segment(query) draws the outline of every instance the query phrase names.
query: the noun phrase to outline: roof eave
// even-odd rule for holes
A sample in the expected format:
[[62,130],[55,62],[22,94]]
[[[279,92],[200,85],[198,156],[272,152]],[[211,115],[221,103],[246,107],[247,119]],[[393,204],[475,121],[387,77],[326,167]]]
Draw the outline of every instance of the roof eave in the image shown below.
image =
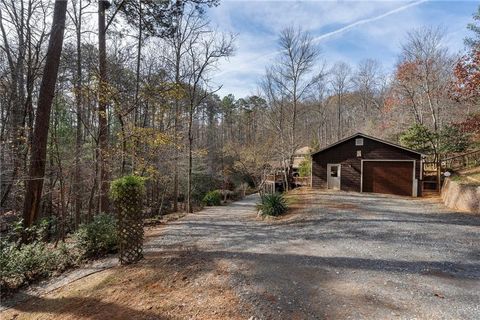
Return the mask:
[[413,153],[418,154],[421,156],[425,156],[425,154],[396,144],[367,135],[363,133],[358,132],[354,134],[338,141],[322,149],[311,154],[311,156],[320,153],[333,147],[357,136],[360,136],[383,143],[390,145],[394,147],[408,151]]

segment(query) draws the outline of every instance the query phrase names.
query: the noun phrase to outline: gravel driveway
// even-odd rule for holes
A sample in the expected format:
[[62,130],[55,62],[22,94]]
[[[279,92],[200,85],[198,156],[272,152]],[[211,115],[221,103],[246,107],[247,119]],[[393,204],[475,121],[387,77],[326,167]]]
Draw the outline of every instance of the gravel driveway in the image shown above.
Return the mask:
[[[480,319],[480,217],[452,212],[435,200],[355,193],[308,191],[296,200],[306,204],[293,217],[278,221],[263,221],[256,218],[255,205],[259,198],[255,195],[225,207],[214,207],[186,217],[167,226],[163,235],[149,242],[145,250],[159,252],[191,250],[201,254],[203,259],[228,266],[230,283],[241,300],[255,310],[254,317],[261,319]],[[245,312],[245,320],[253,315]]]

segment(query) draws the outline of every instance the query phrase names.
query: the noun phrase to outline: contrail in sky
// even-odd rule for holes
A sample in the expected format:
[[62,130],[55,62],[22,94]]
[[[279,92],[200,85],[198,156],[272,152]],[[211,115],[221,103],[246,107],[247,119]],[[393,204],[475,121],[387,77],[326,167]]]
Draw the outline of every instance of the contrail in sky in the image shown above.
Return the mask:
[[313,41],[318,42],[335,35],[340,34],[361,25],[375,21],[376,21],[391,15],[407,9],[411,7],[417,6],[429,0],[419,0],[421,1],[416,1],[392,10],[375,17],[360,20],[338,29],[324,34],[314,38]]
[[[374,17],[362,19],[345,26],[338,29],[321,35],[313,38],[313,42],[319,42],[333,36],[341,34],[361,25],[376,21],[397,13],[405,10],[409,8],[417,6],[431,0],[418,0],[399,7]],[[283,51],[279,50],[266,54],[262,54],[250,60],[250,62],[261,60],[268,60]],[[214,77],[221,76],[228,73],[234,72],[236,70],[226,70],[216,74]]]

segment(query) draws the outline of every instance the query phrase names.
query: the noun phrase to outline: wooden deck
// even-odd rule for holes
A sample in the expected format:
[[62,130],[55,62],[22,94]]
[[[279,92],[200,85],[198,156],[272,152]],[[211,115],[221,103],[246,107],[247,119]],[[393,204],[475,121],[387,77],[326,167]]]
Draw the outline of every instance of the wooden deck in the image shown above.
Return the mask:
[[[265,178],[263,183],[265,192],[269,193],[273,193],[278,191],[280,186],[283,186],[285,180],[283,176],[281,175],[275,175],[271,174],[273,175],[267,175]],[[311,178],[309,177],[293,177],[293,179],[292,183],[293,187],[307,187],[311,186]]]

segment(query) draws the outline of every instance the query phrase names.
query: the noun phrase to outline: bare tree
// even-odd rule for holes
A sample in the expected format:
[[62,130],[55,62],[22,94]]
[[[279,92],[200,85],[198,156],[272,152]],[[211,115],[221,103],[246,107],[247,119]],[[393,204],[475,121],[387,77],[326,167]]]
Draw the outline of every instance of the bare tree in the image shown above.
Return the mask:
[[4,140],[2,140],[2,155],[1,164],[11,163],[10,169],[2,165],[1,172],[2,178],[0,207],[4,207],[14,186],[18,180],[25,177],[20,174],[26,167],[28,150],[31,145],[33,133],[34,104],[34,95],[44,57],[44,45],[47,38],[47,27],[46,20],[50,12],[49,7],[41,0],[32,0],[12,1],[0,0],[0,26],[1,36],[0,49],[3,53],[8,67],[9,80],[8,99],[6,120],[2,127],[8,126],[9,137],[10,143],[3,144]]
[[326,81],[327,75],[324,76],[316,85],[314,92],[315,93],[312,97],[310,103],[312,106],[312,112],[316,121],[317,132],[316,133],[316,138],[322,147],[329,143],[329,133],[332,127],[328,120],[327,98],[329,93],[328,90],[328,85]]
[[[290,169],[293,163],[293,155],[298,146],[296,138],[298,110],[299,103],[309,95],[317,82],[323,77],[323,69],[318,72],[314,72],[315,67],[319,54],[319,50],[314,44],[310,34],[300,29],[290,27],[285,29],[280,33],[279,44],[280,53],[277,60],[266,72],[262,87],[265,94],[270,102],[272,107],[276,108],[279,115],[278,122],[276,126],[280,134],[282,154],[282,161],[285,167],[285,173],[286,179],[290,174]],[[287,115],[291,117],[284,120]],[[286,186],[288,191],[288,182]]]
[[209,89],[210,83],[209,74],[221,58],[227,57],[233,54],[234,49],[233,45],[234,37],[223,35],[207,29],[199,29],[192,34],[188,41],[188,48],[183,65],[185,69],[185,86],[187,101],[187,109],[188,117],[187,121],[188,131],[187,135],[188,141],[188,170],[187,193],[187,212],[192,212],[192,192],[193,142],[194,138],[193,131],[193,125],[194,115],[199,107],[208,96],[219,89],[213,90]]
[[351,75],[352,71],[350,66],[344,62],[337,62],[332,68],[330,72],[331,78],[331,86],[336,99],[337,111],[338,118],[337,119],[337,139],[341,139],[344,133],[343,122],[342,124],[343,119],[342,117],[343,113],[345,96],[350,89],[351,81]]
[[453,57],[448,54],[448,50],[443,45],[444,31],[440,28],[434,28],[433,27],[416,29],[408,32],[406,39],[402,46],[402,51],[395,75],[395,87],[397,95],[400,101],[410,106],[413,112],[414,118],[417,122],[431,127],[436,137],[432,143],[434,150],[438,150],[438,133],[445,121],[449,121],[446,109],[451,103],[448,90],[452,80],[454,61]]
[[[202,19],[201,13],[196,10],[186,10],[183,8],[178,8],[174,17],[174,30],[172,36],[165,39],[168,46],[167,53],[165,57],[166,66],[171,72],[173,78],[172,81],[175,87],[174,102],[174,113],[173,136],[175,145],[174,152],[174,167],[173,190],[174,195],[173,206],[173,211],[178,211],[179,183],[179,150],[178,146],[179,142],[179,131],[182,94],[182,89],[185,79],[187,70],[182,67],[188,54],[189,44],[204,31],[208,24],[208,22]],[[177,0],[176,5],[182,6]]]
[[443,106],[442,99],[446,97],[447,89],[452,73],[454,60],[448,54],[448,50],[443,45],[444,31],[440,28],[424,28],[420,29],[416,29],[408,33],[406,42],[402,46],[402,63],[412,63],[413,71],[413,76],[418,82],[418,89],[428,111],[434,131],[437,132],[440,125],[440,115]]
[[376,60],[370,59],[360,61],[352,80],[354,88],[358,93],[360,97],[360,104],[363,112],[363,121],[369,116],[372,106],[374,110],[379,110],[381,106],[377,98],[381,90],[383,81],[383,76],[380,63]]
[[83,97],[83,91],[82,44],[83,24],[84,12],[91,3],[90,1],[78,0],[72,0],[72,10],[67,12],[74,26],[76,43],[76,60],[75,89],[75,105],[76,121],[75,158],[74,183],[76,192],[74,196],[75,214],[75,221],[78,226],[81,222],[82,196],[83,185],[81,181],[80,164],[80,159],[82,152],[82,139],[83,135],[82,130],[83,125],[82,121]]

